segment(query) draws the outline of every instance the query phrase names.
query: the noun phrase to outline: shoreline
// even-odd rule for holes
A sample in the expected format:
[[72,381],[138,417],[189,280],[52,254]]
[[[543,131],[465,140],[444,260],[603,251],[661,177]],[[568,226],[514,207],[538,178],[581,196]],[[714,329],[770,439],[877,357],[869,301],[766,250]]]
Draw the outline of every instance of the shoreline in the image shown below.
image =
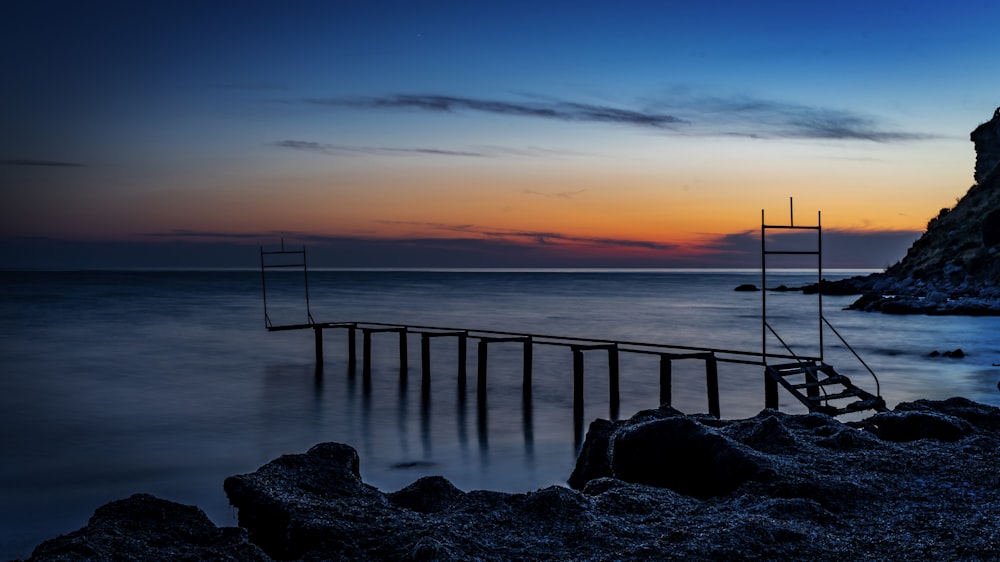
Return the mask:
[[523,494],[459,490],[442,477],[425,477],[396,492],[383,492],[361,481],[357,451],[343,444],[323,443],[302,454],[284,455],[252,473],[230,477],[223,483],[231,503],[238,507],[240,528],[218,528],[198,509],[140,494],[99,507],[87,528],[39,544],[30,560],[192,557],[219,560],[410,558],[447,560],[569,557],[579,559],[679,559],[690,560],[806,557],[825,561],[849,558],[931,560],[1000,556],[1000,489],[994,467],[1000,466],[1000,409],[959,398],[901,403],[893,411],[848,424],[820,414],[791,415],[769,410],[744,420],[720,420],[664,408],[640,412],[625,422],[593,421],[569,487],[554,486]]

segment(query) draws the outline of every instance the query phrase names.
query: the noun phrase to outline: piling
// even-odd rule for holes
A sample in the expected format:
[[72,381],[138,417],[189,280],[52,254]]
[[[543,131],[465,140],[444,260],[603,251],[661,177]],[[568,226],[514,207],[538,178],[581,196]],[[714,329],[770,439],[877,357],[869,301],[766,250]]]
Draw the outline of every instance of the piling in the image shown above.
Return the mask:
[[670,354],[660,354],[659,374],[660,402],[661,405],[670,406],[672,402],[672,362]]
[[705,359],[706,368],[706,372],[709,414],[716,418],[721,418],[720,408],[718,375],[717,360],[713,355]]

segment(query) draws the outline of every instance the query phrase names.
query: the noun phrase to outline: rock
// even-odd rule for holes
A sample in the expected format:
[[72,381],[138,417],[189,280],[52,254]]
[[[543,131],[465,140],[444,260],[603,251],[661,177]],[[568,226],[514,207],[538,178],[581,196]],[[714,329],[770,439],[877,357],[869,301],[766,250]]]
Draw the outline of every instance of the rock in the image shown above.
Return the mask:
[[753,284],[741,284],[736,287],[733,291],[744,292],[752,292],[759,291],[758,287]]
[[[352,521],[334,518],[326,525],[323,520],[332,516],[319,506],[336,505],[336,499],[374,509],[390,502],[376,489],[361,482],[357,451],[347,445],[336,443],[320,443],[303,454],[285,455],[267,464],[251,474],[228,477],[224,482],[224,488],[231,504],[238,509],[238,524],[249,531],[251,541],[275,558],[297,558],[308,552],[329,547],[340,556],[361,557],[372,537],[357,534]],[[309,506],[318,506],[313,509],[303,509]]]
[[947,351],[942,354],[945,357],[963,359],[966,355],[962,349],[959,348],[952,351]]
[[137,494],[128,498],[111,502],[97,509],[85,527],[70,534],[46,541],[37,547],[29,560],[37,562],[50,561],[118,561],[122,560],[145,561],[178,560],[199,561],[268,561],[272,560],[261,549],[249,542],[247,532],[238,528],[218,528],[208,518],[201,509],[164,500],[145,494]]
[[974,178],[978,183],[982,183],[996,171],[1000,162],[1000,108],[998,108],[991,120],[978,126],[970,135],[970,140],[974,142],[977,155]]
[[[789,415],[769,410],[747,420],[720,420],[706,416],[686,416],[666,407],[642,412],[623,422],[598,421],[590,425],[591,464],[599,465],[602,450],[616,476],[589,478],[581,491],[556,485],[526,494],[459,490],[442,477],[424,477],[399,491],[386,494],[361,481],[357,453],[347,445],[324,442],[303,454],[282,456],[250,474],[227,478],[225,487],[246,531],[215,528],[198,509],[140,495],[99,508],[87,528],[39,545],[34,560],[282,560],[696,560],[890,560],[995,559],[1000,526],[1000,409],[959,398],[941,401],[921,400],[899,404],[893,411],[848,424],[822,414]],[[622,480],[616,472],[630,455],[629,468],[669,486],[663,472],[682,475],[677,490]],[[703,491],[700,480],[727,481],[726,491]],[[750,469],[733,479],[733,465],[747,465]]]
[[442,511],[453,505],[463,497],[464,493],[453,485],[446,479],[440,476],[427,476],[419,479],[412,484],[394,493],[386,495],[394,505],[422,513],[434,513]]
[[894,411],[933,411],[963,420],[984,431],[1000,433],[1000,409],[975,402],[964,397],[954,397],[942,401],[928,400],[919,400],[912,402],[904,402],[897,405]]
[[682,494],[703,498],[726,495],[748,480],[768,477],[770,473],[768,463],[749,449],[689,418],[668,418],[635,425],[626,424],[613,435],[609,446],[612,470],[614,477],[630,482],[669,488]]
[[995,246],[1000,244],[1000,208],[987,214],[983,221],[982,228],[982,237],[983,245],[987,247]]
[[834,282],[828,287],[820,283],[824,294],[836,290],[863,295],[849,308],[859,310],[898,314],[961,315],[1000,315],[1000,191],[1000,118],[995,113],[993,118],[975,129],[970,138],[975,144],[976,155],[975,176],[976,182],[953,208],[943,208],[928,222],[926,231],[912,244],[903,259],[880,273],[861,278]]
[[968,422],[953,416],[930,410],[897,410],[891,412],[878,414],[869,419],[871,430],[882,439],[899,442],[904,442],[922,439],[934,439],[951,442],[956,441],[969,434],[973,430]]
[[568,484],[574,489],[582,490],[589,481],[600,478],[611,477],[612,473],[608,452],[610,439],[614,430],[622,425],[621,421],[617,423],[601,419],[595,419],[589,426],[584,443],[579,454],[573,471],[568,480]]

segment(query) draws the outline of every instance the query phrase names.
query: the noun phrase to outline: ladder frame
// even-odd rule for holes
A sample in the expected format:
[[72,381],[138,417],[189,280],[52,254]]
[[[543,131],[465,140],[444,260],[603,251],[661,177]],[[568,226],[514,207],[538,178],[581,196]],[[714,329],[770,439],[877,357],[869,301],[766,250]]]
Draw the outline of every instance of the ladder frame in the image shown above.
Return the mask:
[[[308,327],[316,324],[311,314],[309,298],[308,271],[305,245],[298,250],[286,250],[282,237],[280,250],[272,251],[265,251],[262,245],[260,249],[260,257],[261,277],[263,296],[265,327],[270,330],[281,327],[273,326],[269,315],[267,297],[266,270],[271,269],[301,267],[303,272],[303,278]],[[279,260],[276,256],[296,256],[300,259],[294,259],[290,262],[282,261],[278,263],[268,263],[268,260]]]

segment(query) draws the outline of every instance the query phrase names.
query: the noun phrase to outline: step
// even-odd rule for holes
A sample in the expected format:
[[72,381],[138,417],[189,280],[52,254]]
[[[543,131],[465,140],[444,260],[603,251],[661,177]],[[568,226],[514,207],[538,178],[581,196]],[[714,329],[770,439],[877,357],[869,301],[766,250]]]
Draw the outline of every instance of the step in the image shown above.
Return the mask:
[[838,384],[845,385],[851,381],[848,378],[842,375],[837,375],[829,377],[814,381],[789,385],[793,389],[813,388]]
[[884,400],[880,397],[875,396],[864,400],[856,401],[836,409],[836,415],[856,412],[868,410],[887,411]]
[[820,395],[822,396],[807,397],[807,399],[816,402],[834,400],[861,396],[867,393],[855,387],[849,387],[841,392],[834,394]]
[[817,367],[814,361],[805,361],[801,363],[796,363],[769,365],[767,368],[783,376],[787,376],[791,374],[806,372],[804,370],[813,370]]

